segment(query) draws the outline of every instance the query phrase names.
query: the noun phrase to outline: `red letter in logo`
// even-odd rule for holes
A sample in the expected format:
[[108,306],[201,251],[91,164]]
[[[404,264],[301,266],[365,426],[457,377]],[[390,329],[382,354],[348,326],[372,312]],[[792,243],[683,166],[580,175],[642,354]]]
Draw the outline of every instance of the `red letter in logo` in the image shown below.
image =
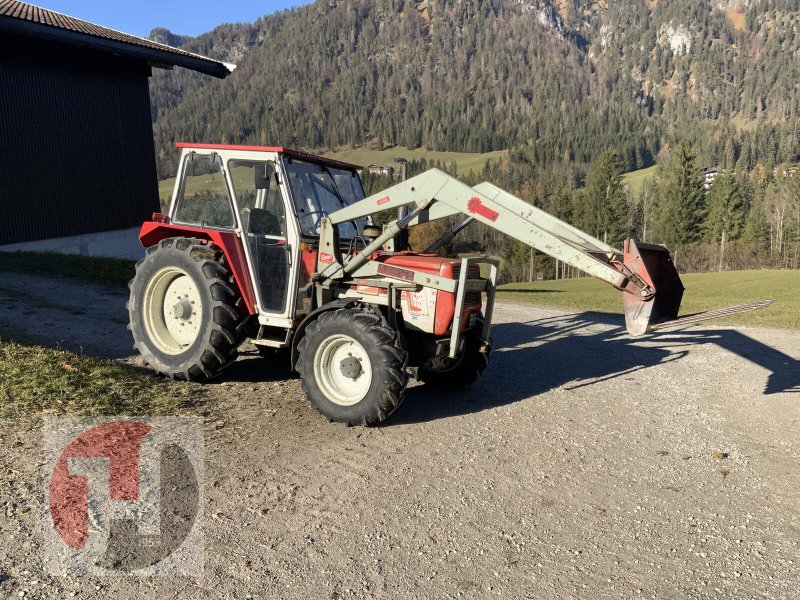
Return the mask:
[[76,549],[83,548],[88,538],[88,477],[69,475],[68,458],[109,458],[109,492],[111,500],[139,500],[139,458],[142,441],[152,428],[149,424],[138,422],[111,422],[93,428],[81,434],[62,453],[56,465],[50,482],[49,495],[50,510],[56,530],[67,545]]
[[499,217],[499,213],[484,205],[483,205],[479,197],[472,197],[469,201],[467,206],[470,213],[479,215],[495,223]]

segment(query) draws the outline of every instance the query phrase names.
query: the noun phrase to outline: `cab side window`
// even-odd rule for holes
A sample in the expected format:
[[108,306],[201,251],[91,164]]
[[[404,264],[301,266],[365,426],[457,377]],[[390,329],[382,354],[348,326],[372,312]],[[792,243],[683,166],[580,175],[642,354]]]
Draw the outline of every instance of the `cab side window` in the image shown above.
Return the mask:
[[181,223],[203,227],[226,228],[235,228],[235,219],[219,156],[215,154],[207,155],[193,153],[186,156],[182,183],[178,197],[174,220]]
[[245,233],[268,236],[283,239],[286,235],[286,218],[283,200],[276,176],[275,164],[269,161],[259,162],[236,160],[230,160],[228,165],[235,196]]
[[286,307],[290,272],[290,250],[286,237],[286,214],[283,198],[277,181],[275,163],[270,161],[229,160],[228,168],[235,197],[241,217],[242,226],[259,292],[261,309],[272,312],[283,313]]

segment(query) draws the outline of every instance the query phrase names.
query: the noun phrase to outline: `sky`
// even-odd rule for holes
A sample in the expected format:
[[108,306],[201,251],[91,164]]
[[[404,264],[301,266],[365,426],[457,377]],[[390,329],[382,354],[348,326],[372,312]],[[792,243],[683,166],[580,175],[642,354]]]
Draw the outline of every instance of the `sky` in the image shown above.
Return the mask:
[[165,27],[174,33],[195,36],[208,31],[220,24],[228,22],[251,22],[262,16],[290,7],[310,3],[308,0],[100,0],[27,0],[32,4],[124,32],[145,38],[154,27]]

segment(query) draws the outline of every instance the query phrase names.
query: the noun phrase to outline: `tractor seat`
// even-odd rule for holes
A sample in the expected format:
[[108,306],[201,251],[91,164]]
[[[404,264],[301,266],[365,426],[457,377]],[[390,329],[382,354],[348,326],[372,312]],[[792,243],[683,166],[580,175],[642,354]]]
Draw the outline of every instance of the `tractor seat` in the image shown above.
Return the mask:
[[242,223],[245,232],[249,234],[261,235],[278,236],[282,235],[280,220],[275,214],[265,209],[254,208],[250,209],[246,209],[242,211]]

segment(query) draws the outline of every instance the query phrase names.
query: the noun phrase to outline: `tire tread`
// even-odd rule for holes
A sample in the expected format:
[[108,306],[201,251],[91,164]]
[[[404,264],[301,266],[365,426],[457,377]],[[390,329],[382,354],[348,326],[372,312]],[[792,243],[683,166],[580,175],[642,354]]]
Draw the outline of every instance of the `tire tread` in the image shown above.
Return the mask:
[[[396,410],[403,400],[409,378],[407,373],[408,353],[403,349],[397,332],[391,328],[381,315],[362,305],[322,313],[306,330],[298,345],[299,356],[297,366],[300,377],[301,388],[308,398],[312,407],[329,420],[342,422],[350,426],[354,425],[371,426],[382,422]],[[313,364],[314,350],[312,340],[340,320],[351,323],[371,337],[368,349],[371,361],[379,363],[383,380],[378,388],[370,390],[365,398],[356,405],[360,408],[356,414],[351,411],[340,411],[324,397],[313,382],[314,375]]]
[[[238,347],[244,339],[243,323],[248,318],[240,308],[243,303],[240,295],[236,290],[234,279],[225,262],[224,254],[220,248],[212,244],[193,238],[167,238],[146,249],[145,258],[136,264],[136,275],[129,283],[130,299],[127,305],[129,312],[129,327],[134,337],[134,348],[141,354],[146,365],[158,372],[171,378],[192,381],[203,381],[215,377],[238,357]],[[198,273],[204,278],[203,285],[208,289],[212,302],[209,308],[210,319],[207,330],[201,333],[205,342],[191,365],[179,364],[171,365],[158,358],[149,347],[147,339],[137,339],[137,331],[144,332],[144,326],[136,321],[142,317],[135,308],[137,288],[143,289],[147,282],[139,281],[139,272],[146,263],[159,260],[159,252],[178,251],[187,254],[198,265]]]

